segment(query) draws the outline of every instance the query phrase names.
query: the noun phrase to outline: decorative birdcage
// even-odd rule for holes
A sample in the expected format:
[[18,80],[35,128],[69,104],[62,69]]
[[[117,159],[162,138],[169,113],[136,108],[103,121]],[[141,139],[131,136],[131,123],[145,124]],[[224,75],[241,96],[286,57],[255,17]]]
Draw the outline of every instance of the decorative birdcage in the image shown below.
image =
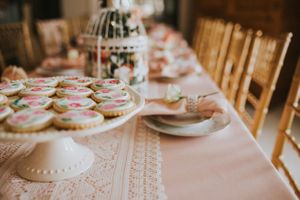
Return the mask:
[[143,83],[147,80],[148,72],[147,56],[148,42],[144,26],[139,16],[130,9],[130,5],[128,0],[108,0],[108,8],[100,8],[96,15],[91,18],[89,22],[85,33],[83,37],[87,53],[87,64],[85,72],[87,76],[90,76],[100,78],[118,78],[132,85],[135,85]]

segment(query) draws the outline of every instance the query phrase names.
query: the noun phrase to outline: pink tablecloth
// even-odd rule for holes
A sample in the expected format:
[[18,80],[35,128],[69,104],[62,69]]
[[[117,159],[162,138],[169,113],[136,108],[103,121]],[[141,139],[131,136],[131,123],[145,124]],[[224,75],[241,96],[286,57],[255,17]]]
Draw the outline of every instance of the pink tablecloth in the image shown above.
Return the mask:
[[[268,158],[266,158],[262,151],[247,129],[237,115],[233,108],[229,105],[229,110],[232,122],[228,127],[211,136],[195,138],[186,138],[170,136],[161,134],[161,148],[163,160],[162,167],[162,179],[168,198],[173,200],[178,199],[220,199],[225,200],[240,199],[268,199],[272,200],[279,199],[297,199],[293,192],[282,180]],[[185,94],[190,94],[194,93],[205,94],[219,90],[207,75],[190,77],[178,83]],[[151,82],[149,88],[149,95],[157,97],[162,96],[167,84]],[[221,93],[219,98],[224,98]]]

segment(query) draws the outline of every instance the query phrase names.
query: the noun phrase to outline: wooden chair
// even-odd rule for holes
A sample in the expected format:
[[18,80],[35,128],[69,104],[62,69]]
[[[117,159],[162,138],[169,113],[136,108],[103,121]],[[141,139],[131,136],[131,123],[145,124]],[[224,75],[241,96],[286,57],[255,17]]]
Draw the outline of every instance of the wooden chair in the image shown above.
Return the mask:
[[40,40],[42,45],[43,51],[46,56],[51,56],[56,55],[62,52],[63,48],[63,46],[68,44],[70,40],[69,34],[68,25],[67,21],[62,19],[59,19],[55,20],[48,20],[38,21],[37,24],[37,28]]
[[24,67],[28,67],[32,65],[34,62],[34,57],[32,44],[28,27],[25,23],[13,23],[9,24],[1,24],[0,27],[0,49],[2,53],[3,58],[3,62],[9,64],[15,64],[20,65]]
[[298,64],[289,93],[281,118],[279,127],[279,131],[277,137],[272,157],[272,161],[277,169],[282,168],[292,187],[299,198],[300,198],[300,189],[293,177],[287,166],[284,162],[283,157],[283,150],[285,141],[291,144],[292,148],[297,152],[298,156],[300,156],[300,145],[292,135],[291,130],[294,119],[295,116],[300,117],[300,108],[299,104],[300,96],[300,57],[298,60]]
[[88,23],[88,18],[84,18],[83,17],[79,18],[75,18],[69,19],[67,20],[68,26],[69,38],[76,37],[83,33],[85,30]]
[[246,61],[247,56],[249,52],[250,45],[253,33],[252,30],[242,30],[240,25],[236,24],[234,27],[229,46],[228,52],[225,61],[224,68],[221,79],[220,83],[220,87],[223,92],[226,96],[229,101],[234,105],[236,99],[236,95],[238,90],[241,77]]
[[[237,101],[235,107],[238,112],[248,126],[254,137],[257,138],[260,132],[266,115],[268,111],[269,104],[278,79],[289,44],[291,40],[292,34],[289,33],[279,38],[265,36],[261,37],[261,32],[258,31],[252,45],[248,60],[243,73],[238,94]],[[250,105],[252,108],[249,109]]]
[[230,23],[225,23],[222,19],[218,19],[200,18],[197,24],[193,45],[199,60],[199,61],[215,81],[219,85],[222,74],[224,65],[225,57],[226,56],[230,39],[234,24]]

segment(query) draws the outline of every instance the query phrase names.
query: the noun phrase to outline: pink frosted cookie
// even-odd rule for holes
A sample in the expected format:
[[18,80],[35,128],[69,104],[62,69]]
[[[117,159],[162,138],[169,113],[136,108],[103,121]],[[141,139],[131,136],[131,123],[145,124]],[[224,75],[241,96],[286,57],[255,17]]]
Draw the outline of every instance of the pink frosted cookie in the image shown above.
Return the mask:
[[135,105],[133,101],[129,100],[113,100],[109,101],[104,101],[100,103],[96,106],[96,111],[100,112],[102,114],[107,117],[113,117],[120,116],[126,114],[130,112],[134,109]]
[[104,119],[103,115],[95,111],[89,110],[73,110],[57,115],[54,119],[54,125],[60,128],[67,129],[81,129],[90,128],[96,126],[100,124],[104,121]]
[[60,99],[58,99],[55,101],[53,106],[56,111],[61,112],[65,112],[71,110],[79,110],[90,109],[94,107],[96,105],[94,101],[88,98],[77,96],[70,96]]
[[126,84],[122,81],[118,79],[105,79],[103,80],[96,80],[91,86],[91,88],[95,91],[97,91],[104,88],[113,89],[124,89],[125,85]]
[[51,125],[52,124],[52,120],[54,115],[49,111],[48,111],[41,109],[27,109],[20,111],[13,114],[6,120],[6,128],[10,131],[23,133],[21,132],[32,132],[41,130]]
[[24,88],[26,87],[21,83],[17,81],[14,82],[5,83],[1,83],[0,86],[0,94],[6,95],[7,96],[11,96],[16,94]]
[[6,106],[0,106],[0,122],[4,120],[6,118],[11,114],[13,113],[13,111],[10,107]]
[[80,96],[85,97],[89,96],[94,92],[90,89],[85,87],[75,86],[65,86],[67,87],[58,88],[56,94],[56,95],[60,97],[73,96]]
[[8,102],[8,98],[4,95],[0,94],[0,106],[3,105],[4,105]]
[[99,102],[110,100],[126,100],[130,99],[130,96],[128,92],[124,90],[116,89],[111,89],[105,88],[97,91],[93,94],[92,93],[92,97],[96,102],[100,103]]
[[52,99],[44,96],[24,96],[26,97],[22,97],[15,100],[11,103],[11,107],[15,110],[19,110],[31,108],[31,109],[35,109],[40,108],[47,109],[51,107],[52,103]]
[[92,85],[92,80],[90,78],[82,77],[68,77],[66,78],[62,81],[60,83],[61,86],[85,86],[85,87],[90,85],[91,83]]
[[58,85],[58,81],[54,78],[33,78],[35,79],[30,79],[26,81],[26,85],[29,87],[47,87],[45,86],[52,87],[56,87]]
[[55,94],[56,89],[52,87],[44,87],[37,86],[33,87],[29,87],[24,89],[19,92],[19,96],[51,96]]

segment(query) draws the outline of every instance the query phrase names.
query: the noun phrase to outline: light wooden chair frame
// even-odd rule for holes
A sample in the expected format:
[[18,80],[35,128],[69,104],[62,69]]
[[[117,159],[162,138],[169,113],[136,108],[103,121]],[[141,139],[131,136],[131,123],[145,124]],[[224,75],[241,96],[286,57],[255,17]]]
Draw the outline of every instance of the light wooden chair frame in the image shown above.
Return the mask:
[[[49,48],[53,48],[53,46],[61,45],[63,44],[49,43],[49,39],[46,35],[45,33],[49,34],[48,33],[56,30],[54,30],[50,28],[55,27],[55,29],[58,25],[61,29],[61,33],[62,43],[67,44],[68,44],[70,40],[69,33],[69,29],[67,20],[61,19],[55,19],[51,20],[43,20],[37,21],[36,26],[37,26],[37,30],[41,44],[43,51],[46,56],[52,56],[48,49]],[[56,52],[53,54],[58,53],[60,52]]]
[[194,35],[193,42],[193,47],[198,57],[199,62],[215,81],[219,84],[221,79],[224,65],[224,63],[228,48],[231,35],[234,26],[231,22],[227,23],[220,19],[200,18],[197,22]]
[[[282,67],[287,50],[291,40],[292,34],[288,33],[283,36],[279,38],[270,37],[266,36],[261,37],[261,32],[258,31],[255,38],[253,43],[251,49],[245,69],[243,73],[238,94],[237,101],[235,107],[238,112],[248,126],[254,137],[257,138],[261,131],[264,120],[267,113],[270,102]],[[253,82],[259,86],[260,86],[261,90],[259,97],[256,97],[256,95],[250,91],[250,84]],[[252,117],[249,113],[246,108],[247,103],[251,104],[254,109],[254,114]]]
[[274,165],[277,169],[282,168],[292,187],[299,198],[300,198],[300,189],[293,177],[291,173],[286,165],[283,160],[283,150],[285,141],[291,144],[292,148],[297,152],[298,156],[300,156],[300,145],[292,135],[291,130],[292,126],[295,116],[300,117],[300,108],[299,104],[300,96],[300,57],[299,57],[297,66],[296,71],[294,75],[292,84],[289,93],[281,118],[279,128],[279,132],[278,132],[276,141],[272,156],[272,161]]
[[31,66],[34,62],[34,56],[32,43],[29,29],[26,23],[22,22],[18,23],[0,24],[0,37],[1,43],[0,47],[2,52],[3,59],[3,63],[5,63],[9,60],[15,58],[17,58],[21,66],[26,67]]
[[239,85],[243,70],[246,63],[246,59],[249,52],[252,38],[253,32],[252,30],[243,30],[239,24],[235,24],[233,30],[228,50],[226,57],[223,71],[220,83],[220,87],[223,92],[229,101],[234,105],[236,99],[236,95],[239,88]]

